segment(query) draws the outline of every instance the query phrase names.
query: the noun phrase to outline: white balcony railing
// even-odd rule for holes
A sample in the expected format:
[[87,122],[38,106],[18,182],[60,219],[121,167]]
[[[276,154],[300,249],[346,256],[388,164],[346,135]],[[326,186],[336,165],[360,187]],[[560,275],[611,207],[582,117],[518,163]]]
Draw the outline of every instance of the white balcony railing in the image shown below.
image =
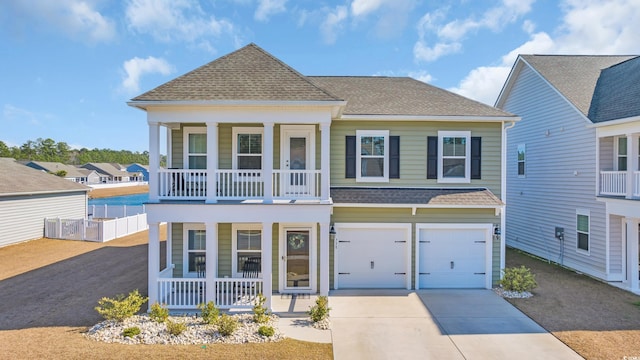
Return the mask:
[[263,293],[263,284],[262,279],[224,278],[216,278],[213,283],[215,300],[206,298],[206,279],[202,278],[158,278],[158,298],[159,302],[165,304],[168,309],[196,309],[199,304],[214,301],[217,307],[224,309],[235,308],[252,308],[258,295]]
[[640,171],[634,171],[633,174],[633,197],[640,197]]
[[627,171],[600,171],[600,195],[619,196],[626,196]]
[[[231,200],[260,199],[265,197],[264,176],[272,175],[272,197],[276,199],[321,199],[321,170],[274,170],[270,172],[262,170],[217,170],[213,171],[216,181],[216,191],[215,198],[221,200]],[[158,175],[158,198],[162,200],[203,200],[207,198],[207,170],[173,169],[161,169]]]

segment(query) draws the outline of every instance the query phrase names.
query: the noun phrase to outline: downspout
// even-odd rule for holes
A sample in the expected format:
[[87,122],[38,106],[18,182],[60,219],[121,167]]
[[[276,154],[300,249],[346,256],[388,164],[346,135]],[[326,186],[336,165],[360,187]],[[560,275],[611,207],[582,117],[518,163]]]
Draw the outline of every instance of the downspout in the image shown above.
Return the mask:
[[[506,168],[507,163],[506,159],[507,155],[506,149],[507,145],[507,131],[515,126],[516,122],[514,120],[509,122],[503,122],[502,130],[501,159],[501,199],[504,204],[501,209],[500,228],[500,270],[505,269],[506,244],[505,240],[506,226]],[[502,279],[502,270],[500,273],[500,279]]]

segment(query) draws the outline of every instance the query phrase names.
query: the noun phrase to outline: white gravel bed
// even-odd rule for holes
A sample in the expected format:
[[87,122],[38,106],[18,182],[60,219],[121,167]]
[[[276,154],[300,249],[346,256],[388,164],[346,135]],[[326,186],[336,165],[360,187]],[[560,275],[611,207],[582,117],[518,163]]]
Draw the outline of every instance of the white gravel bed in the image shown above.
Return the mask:
[[534,295],[530,292],[526,291],[522,292],[512,291],[507,291],[500,287],[497,287],[493,289],[498,295],[504,298],[511,298],[509,299],[518,298],[523,299],[532,297]]
[[[232,316],[238,320],[239,325],[234,333],[226,337],[219,334],[216,325],[206,324],[201,317],[191,316],[170,316],[169,320],[176,322],[184,322],[188,328],[181,334],[177,336],[169,334],[165,323],[158,323],[151,320],[147,314],[133,316],[121,323],[107,320],[93,326],[85,335],[90,339],[110,343],[135,344],[168,344],[179,345],[221,343],[259,343],[280,341],[286,337],[277,329],[278,319],[277,315],[271,315],[268,322],[263,324],[254,323],[252,314],[237,314]],[[275,334],[269,338],[258,334],[259,327],[264,325],[274,327]],[[130,327],[139,327],[141,331],[139,335],[128,337],[123,337],[123,330]]]

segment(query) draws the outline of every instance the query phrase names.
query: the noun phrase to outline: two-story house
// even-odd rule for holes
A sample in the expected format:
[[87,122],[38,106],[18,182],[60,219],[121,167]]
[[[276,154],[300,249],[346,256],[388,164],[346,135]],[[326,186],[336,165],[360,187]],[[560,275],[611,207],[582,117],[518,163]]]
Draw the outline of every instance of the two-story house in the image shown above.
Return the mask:
[[[167,303],[170,308],[193,308],[200,302],[212,300],[221,308],[250,307],[257,293],[264,293],[269,307],[272,293],[316,294],[327,295],[330,289],[359,288],[401,288],[466,287],[489,288],[498,280],[504,261],[504,244],[498,230],[503,227],[504,165],[502,158],[506,127],[518,120],[516,116],[409,78],[381,77],[322,77],[304,76],[252,43],[130,100],[129,105],[146,111],[149,128],[150,157],[149,174],[150,198],[147,210],[149,225],[149,302]],[[167,268],[159,269],[159,223],[168,223]],[[167,169],[159,168],[160,143],[167,141]]]
[[523,119],[508,132],[507,153],[507,186],[506,244],[550,260],[634,292],[639,292],[638,241],[640,214],[640,178],[638,137],[640,133],[640,58],[631,56],[520,55],[516,61],[495,106],[520,115]]

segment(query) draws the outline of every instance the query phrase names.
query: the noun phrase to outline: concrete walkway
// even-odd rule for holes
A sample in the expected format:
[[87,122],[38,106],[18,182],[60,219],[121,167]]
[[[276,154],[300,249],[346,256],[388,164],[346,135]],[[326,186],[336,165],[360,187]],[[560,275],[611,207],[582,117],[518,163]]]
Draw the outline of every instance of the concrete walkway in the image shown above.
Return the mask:
[[581,359],[581,357],[503,299],[490,290],[421,290],[416,292],[403,290],[337,290],[330,294],[333,346],[335,359],[539,359]]

